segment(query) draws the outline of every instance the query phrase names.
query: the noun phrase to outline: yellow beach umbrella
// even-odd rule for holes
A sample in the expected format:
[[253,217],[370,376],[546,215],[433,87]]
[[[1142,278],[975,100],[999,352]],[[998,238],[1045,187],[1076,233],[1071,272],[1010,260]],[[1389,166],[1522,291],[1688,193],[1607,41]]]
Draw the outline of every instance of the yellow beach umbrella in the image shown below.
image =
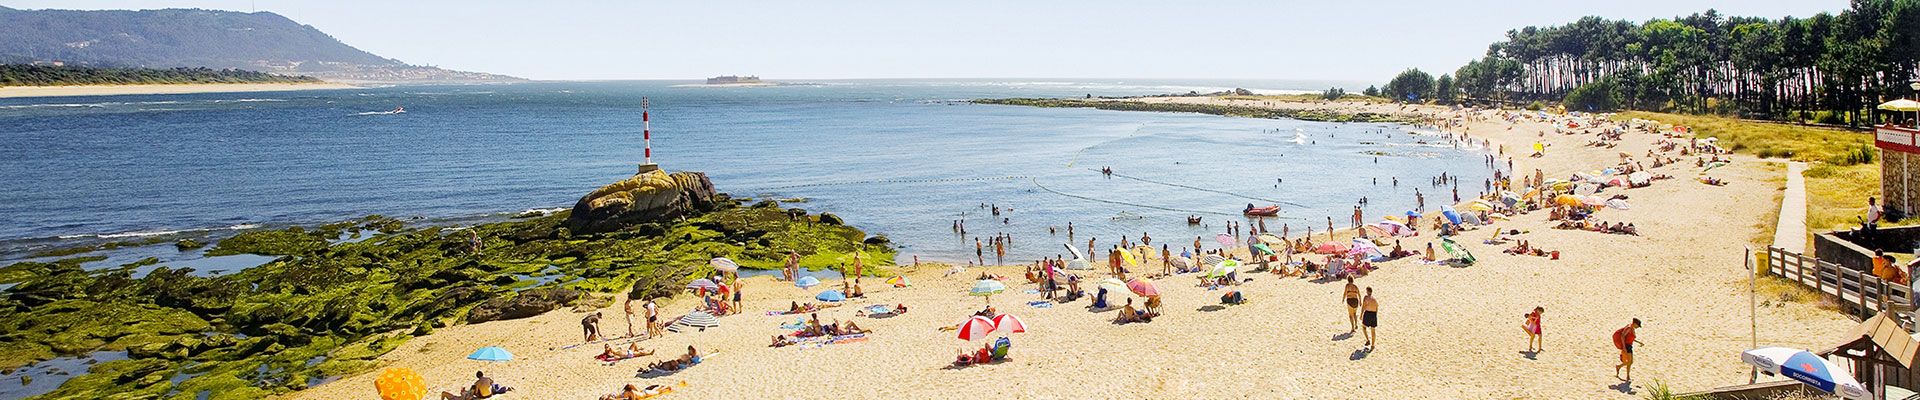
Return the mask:
[[417,373],[407,368],[390,368],[385,370],[376,378],[375,385],[381,400],[421,400],[425,395],[427,390],[422,377]]

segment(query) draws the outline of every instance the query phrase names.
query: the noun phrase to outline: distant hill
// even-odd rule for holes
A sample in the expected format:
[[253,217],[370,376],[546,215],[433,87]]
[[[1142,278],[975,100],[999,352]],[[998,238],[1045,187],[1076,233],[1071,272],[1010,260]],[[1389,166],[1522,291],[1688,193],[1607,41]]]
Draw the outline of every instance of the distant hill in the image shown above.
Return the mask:
[[304,75],[332,81],[357,82],[466,82],[513,81],[522,79],[506,76],[411,65],[356,49],[317,29],[270,12],[249,13],[192,9],[80,11],[68,10],[20,10],[0,6],[0,63],[103,67],[240,69],[290,75]]

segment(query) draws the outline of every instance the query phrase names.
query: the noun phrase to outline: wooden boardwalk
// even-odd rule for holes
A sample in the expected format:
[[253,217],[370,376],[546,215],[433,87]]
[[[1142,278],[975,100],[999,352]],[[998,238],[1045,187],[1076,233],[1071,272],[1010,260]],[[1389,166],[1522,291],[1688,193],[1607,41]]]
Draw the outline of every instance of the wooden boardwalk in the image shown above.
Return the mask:
[[1885,281],[1867,271],[1858,271],[1774,246],[1767,248],[1768,274],[1793,281],[1827,295],[1833,296],[1844,306],[1862,320],[1876,314],[1890,311],[1903,316],[1912,313],[1913,290],[1907,284]]

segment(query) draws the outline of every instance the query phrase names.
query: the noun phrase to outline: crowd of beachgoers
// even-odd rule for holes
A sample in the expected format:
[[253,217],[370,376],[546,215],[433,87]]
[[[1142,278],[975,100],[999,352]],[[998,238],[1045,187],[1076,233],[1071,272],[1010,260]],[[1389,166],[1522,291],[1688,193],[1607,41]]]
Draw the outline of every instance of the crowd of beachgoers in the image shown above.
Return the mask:
[[[1232,397],[1255,396],[1361,398],[1388,396],[1578,398],[1643,394],[1651,383],[1701,389],[1746,382],[1747,369],[1737,357],[1750,340],[1806,348],[1820,346],[1850,325],[1844,317],[1803,304],[1772,302],[1757,310],[1722,300],[1744,295],[1742,255],[1756,216],[1773,207],[1779,171],[1677,126],[1589,114],[1355,103],[1278,102],[1216,98],[1144,98],[1125,101],[1216,102],[1259,107],[1298,107],[1417,116],[1431,141],[1483,153],[1493,176],[1477,187],[1453,174],[1432,175],[1415,208],[1373,215],[1363,200],[1343,224],[1252,217],[1226,225],[1210,238],[1121,237],[1103,245],[1063,220],[1044,237],[1019,237],[1021,245],[1066,246],[1062,256],[1009,265],[1004,255],[1016,238],[1003,232],[976,239],[975,259],[904,263],[892,272],[855,269],[838,282],[822,282],[792,263],[782,273],[744,278],[720,271],[689,286],[689,295],[668,299],[626,299],[615,309],[451,327],[412,341],[382,359],[420,372],[448,398],[517,397],[643,399],[657,396],[810,398],[953,397],[955,393],[1016,397]],[[294,397],[370,397],[370,373],[298,393]],[[461,350],[496,343],[519,351],[514,362],[486,363],[461,360]],[[1013,207],[987,201],[976,214],[1008,219]],[[1786,327],[1750,339],[1748,318]],[[970,239],[963,221],[953,220],[953,234]],[[1452,201],[1428,201],[1448,191]]]

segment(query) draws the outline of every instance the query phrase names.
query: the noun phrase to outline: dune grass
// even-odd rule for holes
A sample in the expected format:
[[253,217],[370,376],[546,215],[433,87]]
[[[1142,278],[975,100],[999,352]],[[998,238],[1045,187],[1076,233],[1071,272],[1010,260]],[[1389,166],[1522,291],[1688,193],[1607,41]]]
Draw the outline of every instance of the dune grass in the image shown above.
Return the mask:
[[1755,155],[1764,158],[1785,158],[1798,161],[1821,162],[1837,165],[1851,165],[1871,162],[1873,153],[1871,132],[1860,132],[1834,128],[1745,120],[1714,116],[1673,114],[1642,112],[1626,112],[1618,115],[1625,118],[1640,118],[1685,126],[1693,130],[1698,137],[1718,137],[1721,141],[1721,145],[1736,152]]
[[[1316,102],[1327,101],[1320,93],[1303,93],[1301,94],[1273,95],[1233,95],[1221,96],[1222,98],[1232,100],[1274,101],[1297,102]],[[1347,102],[1372,103],[1387,103],[1391,101],[1383,97],[1366,96],[1361,94],[1349,93],[1341,97],[1338,101]]]
[[[1864,164],[1845,166],[1836,166],[1829,164],[1814,164],[1809,167],[1805,174],[1808,206],[1807,223],[1809,230],[1818,232],[1835,229],[1844,229],[1856,224],[1864,215],[1868,197],[1880,197],[1881,171],[1878,164]],[[1903,221],[1884,225],[1899,225],[1910,224],[1914,218]]]

